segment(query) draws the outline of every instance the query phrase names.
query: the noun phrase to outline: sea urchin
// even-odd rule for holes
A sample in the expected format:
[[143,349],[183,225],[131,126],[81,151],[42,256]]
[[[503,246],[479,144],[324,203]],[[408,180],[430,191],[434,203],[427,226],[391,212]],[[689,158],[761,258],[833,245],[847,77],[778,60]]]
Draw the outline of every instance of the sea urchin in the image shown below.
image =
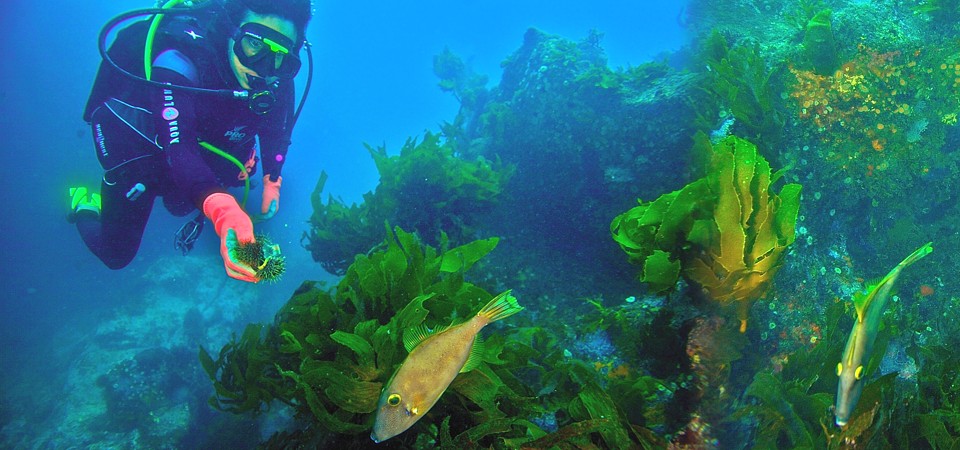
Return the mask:
[[245,243],[241,242],[232,249],[232,256],[237,260],[249,266],[254,269],[258,278],[263,281],[274,282],[279,280],[285,270],[285,259],[281,254],[279,245],[272,243],[265,235],[261,234],[256,236],[255,241]]

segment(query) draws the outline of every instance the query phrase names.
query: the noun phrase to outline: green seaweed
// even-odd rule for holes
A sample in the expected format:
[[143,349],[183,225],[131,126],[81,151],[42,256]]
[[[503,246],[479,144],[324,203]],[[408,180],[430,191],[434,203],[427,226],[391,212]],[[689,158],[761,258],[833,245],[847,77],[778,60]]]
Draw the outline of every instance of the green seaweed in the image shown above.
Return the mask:
[[223,347],[215,361],[202,347],[199,352],[200,364],[213,382],[215,393],[210,399],[209,404],[216,409],[236,413],[254,412],[259,414],[270,401],[275,399],[290,403],[289,391],[290,387],[274,368],[281,356],[262,338],[264,327],[258,324],[249,324],[239,340],[235,338]]
[[358,253],[364,253],[382,237],[381,225],[388,215],[386,211],[380,209],[383,202],[376,202],[371,192],[364,194],[362,203],[348,205],[341,200],[330,195],[325,204],[322,195],[328,176],[324,170],[320,175],[311,196],[313,212],[309,220],[310,226],[301,239],[301,243],[324,269],[333,274],[342,275]]
[[[483,292],[471,284],[460,282],[437,283],[445,254],[429,247],[422,247],[414,236],[399,229],[388,232],[383,251],[357,257],[334,293],[306,284],[277,315],[276,324],[268,327],[251,325],[241,338],[225,346],[216,362],[201,350],[202,365],[214,381],[216,393],[211,405],[232,412],[258,411],[275,398],[297,405],[314,416],[319,424],[332,431],[343,433],[358,433],[367,429],[366,418],[373,411],[382,384],[403,357],[398,336],[402,330],[423,322],[429,314],[423,303],[442,297],[454,306],[470,306]],[[485,245],[453,250],[461,261],[471,265],[494,247],[494,240]],[[460,278],[460,272],[446,268],[451,278]],[[446,308],[447,318],[456,308]],[[265,329],[266,339],[261,339],[260,329]],[[325,334],[318,330],[335,330]]]
[[505,185],[513,173],[513,167],[480,157],[470,160],[458,156],[450,143],[442,141],[440,135],[427,132],[421,142],[409,138],[397,155],[389,155],[385,147],[366,146],[375,163],[380,175],[380,182],[374,191],[364,194],[362,203],[347,206],[343,201],[330,196],[325,204],[321,197],[327,178],[327,174],[322,172],[311,198],[313,209],[309,231],[304,233],[301,243],[324,268],[333,274],[342,275],[355,256],[369,251],[380,240],[382,223],[389,222],[414,232],[433,245],[440,244],[443,232],[452,233],[451,239],[456,242],[466,242],[474,236],[473,225],[479,217],[498,201]]
[[596,368],[595,363],[571,358],[555,335],[542,327],[516,328],[507,338],[511,340],[511,352],[504,352],[505,367],[514,369],[500,372],[506,382],[509,376],[522,378],[525,389],[515,389],[539,399],[526,413],[531,416],[546,415],[566,419],[558,422],[560,429],[549,434],[511,439],[509,447],[550,448],[546,443],[569,439],[570,443],[579,446],[602,442],[604,448],[662,448],[666,443],[648,428],[656,424],[662,425],[669,390],[666,382],[652,376],[622,377],[603,376]]
[[[456,317],[469,317],[491,294],[463,279],[463,274],[496,247],[497,238],[478,240],[450,249],[445,238],[439,249],[424,244],[412,233],[386,227],[387,238],[369,254],[357,255],[334,290],[306,282],[277,314],[273,325],[250,325],[242,336],[224,346],[215,360],[202,348],[199,356],[204,369],[215,385],[211,407],[235,413],[259,413],[276,399],[295,408],[302,417],[312,417],[313,432],[282,433],[269,441],[270,446],[349,439],[366,442],[380,389],[406,356],[401,337],[404,331],[423,324],[448,324]],[[441,424],[426,419],[396,439],[409,443],[439,443],[441,448],[475,448],[477,442],[510,442],[512,446],[535,441],[550,435],[528,419],[561,409],[566,431],[551,438],[557,442],[603,442],[608,449],[657,442],[652,432],[643,432],[629,422],[623,409],[650,408],[660,383],[619,380],[609,382],[630,401],[621,406],[597,384],[599,374],[582,362],[569,360],[551,344],[556,342],[543,328],[517,328],[493,334],[484,343],[482,361],[476,369],[459,375],[430,414],[447,418]],[[537,392],[550,392],[546,407],[540,404]],[[535,386],[569,386],[562,389]]]
[[610,224],[612,237],[628,255],[630,261],[643,267],[641,281],[648,283],[653,291],[662,292],[672,288],[680,274],[699,285],[715,300],[722,304],[737,303],[740,308],[741,331],[745,330],[748,309],[751,302],[764,295],[780,265],[782,256],[795,237],[794,232],[799,206],[800,184],[786,184],[777,196],[769,188],[781,175],[772,171],[768,163],[750,142],[731,136],[718,143],[713,149],[710,173],[678,190],[664,195],[652,202],[645,202],[616,217]]
[[760,402],[756,405],[740,411],[748,411],[756,418],[758,428],[756,446],[775,448],[786,445],[792,448],[813,447],[815,435],[811,433],[811,428],[805,420],[810,418],[806,413],[827,411],[833,400],[832,396],[826,393],[808,394],[802,383],[792,382],[783,383],[768,372],[760,372],[755,375],[753,383],[744,392],[745,397],[754,397]]
[[[613,238],[627,254],[630,262],[643,266],[641,281],[651,283],[651,289],[655,292],[663,292],[673,288],[679,276],[680,271],[675,269],[680,252],[683,237],[691,233],[695,221],[709,214],[711,197],[705,178],[693,182],[676,191],[663,195],[651,202],[638,201],[639,205],[616,217],[611,223],[610,229]],[[647,263],[652,264],[651,268],[647,268]]]
[[787,6],[793,6],[784,13],[784,17],[788,23],[800,31],[804,31],[807,27],[811,19],[819,12],[826,8],[826,6],[823,0],[799,0],[796,4]]
[[917,4],[912,7],[915,14],[922,15],[929,18],[932,21],[945,24],[955,25],[960,16],[960,0],[920,0]]
[[798,351],[789,355],[788,361],[779,373],[762,371],[755,374],[753,380],[743,393],[743,401],[732,416],[732,420],[752,419],[757,429],[753,434],[759,447],[782,448],[822,448],[828,441],[827,433],[832,431],[833,418],[830,412],[836,386],[835,363],[840,357],[844,340],[844,328],[839,326],[844,317],[845,303],[835,301],[823,314],[826,334],[811,351]]
[[474,110],[479,107],[487,93],[485,86],[488,80],[486,76],[475,73],[455,54],[447,47],[442,52],[433,58],[433,72],[440,80],[438,84],[441,90],[445,92],[452,92],[460,103],[463,108],[470,110]]
[[[774,149],[780,141],[784,129],[785,119],[779,104],[779,88],[778,67],[769,68],[760,53],[760,46],[756,42],[752,45],[744,44],[729,47],[724,37],[715,30],[705,44],[703,55],[708,71],[704,79],[702,88],[712,100],[713,104],[697,104],[696,109],[706,112],[707,117],[716,117],[717,113],[723,110],[728,111],[744,129],[743,133],[749,139],[765,149]],[[712,124],[713,120],[701,118],[701,126]]]
[[954,349],[939,345],[915,348],[915,358],[922,364],[923,370],[918,373],[918,397],[921,402],[921,410],[926,412],[917,415],[917,424],[923,438],[931,447],[943,449],[957,448],[960,443],[960,382],[960,357]]

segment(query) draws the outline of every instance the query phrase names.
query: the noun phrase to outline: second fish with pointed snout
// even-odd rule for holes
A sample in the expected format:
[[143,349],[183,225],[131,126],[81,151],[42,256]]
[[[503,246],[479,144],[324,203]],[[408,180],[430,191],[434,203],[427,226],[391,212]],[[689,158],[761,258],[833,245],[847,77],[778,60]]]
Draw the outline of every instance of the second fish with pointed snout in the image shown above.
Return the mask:
[[864,386],[865,367],[873,352],[873,346],[879,330],[884,309],[895,282],[904,268],[933,252],[932,243],[927,243],[903,260],[878,282],[869,284],[864,292],[855,294],[853,299],[857,317],[837,368],[839,378],[835,409],[835,421],[838,426],[846,426],[858,402]]

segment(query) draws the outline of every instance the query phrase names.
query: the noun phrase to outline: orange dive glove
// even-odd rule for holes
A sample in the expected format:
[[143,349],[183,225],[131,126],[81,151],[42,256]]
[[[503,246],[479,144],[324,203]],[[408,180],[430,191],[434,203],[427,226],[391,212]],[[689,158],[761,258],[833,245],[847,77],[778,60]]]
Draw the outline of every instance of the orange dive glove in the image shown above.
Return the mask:
[[202,206],[204,215],[209,218],[214,225],[214,229],[221,240],[220,252],[223,259],[227,275],[233,278],[254,283],[259,281],[253,269],[246,265],[237,261],[231,257],[231,251],[241,242],[247,243],[255,241],[251,219],[243,210],[232,195],[226,193],[218,192],[210,195],[205,199]]
[[280,189],[282,181],[282,176],[278,176],[277,181],[271,181],[270,175],[265,175],[263,178],[263,187],[261,211],[262,215],[260,219],[264,220],[272,218],[277,212],[279,207]]

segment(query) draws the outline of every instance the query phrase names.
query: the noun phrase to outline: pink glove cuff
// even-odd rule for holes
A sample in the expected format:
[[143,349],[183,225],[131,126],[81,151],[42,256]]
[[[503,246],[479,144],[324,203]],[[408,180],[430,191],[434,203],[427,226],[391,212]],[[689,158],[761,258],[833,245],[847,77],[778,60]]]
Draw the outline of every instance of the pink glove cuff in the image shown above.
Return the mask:
[[274,214],[279,207],[280,190],[282,182],[282,176],[278,176],[277,181],[271,181],[269,174],[263,177],[263,193],[262,198],[261,213],[267,215],[271,209],[271,203],[276,202],[276,206],[273,212]]
[[203,202],[203,214],[213,222],[215,231],[221,239],[225,238],[226,229],[230,228],[235,230],[239,242],[249,242],[254,240],[253,224],[249,217],[242,209],[232,195],[220,192],[209,195]]
[[243,264],[233,260],[230,254],[231,247],[240,242],[251,242],[255,240],[251,218],[242,209],[232,195],[220,192],[209,195],[204,201],[202,206],[204,214],[213,222],[214,228],[221,241],[220,252],[223,259],[226,272],[230,277],[251,282],[259,281],[253,269]]

